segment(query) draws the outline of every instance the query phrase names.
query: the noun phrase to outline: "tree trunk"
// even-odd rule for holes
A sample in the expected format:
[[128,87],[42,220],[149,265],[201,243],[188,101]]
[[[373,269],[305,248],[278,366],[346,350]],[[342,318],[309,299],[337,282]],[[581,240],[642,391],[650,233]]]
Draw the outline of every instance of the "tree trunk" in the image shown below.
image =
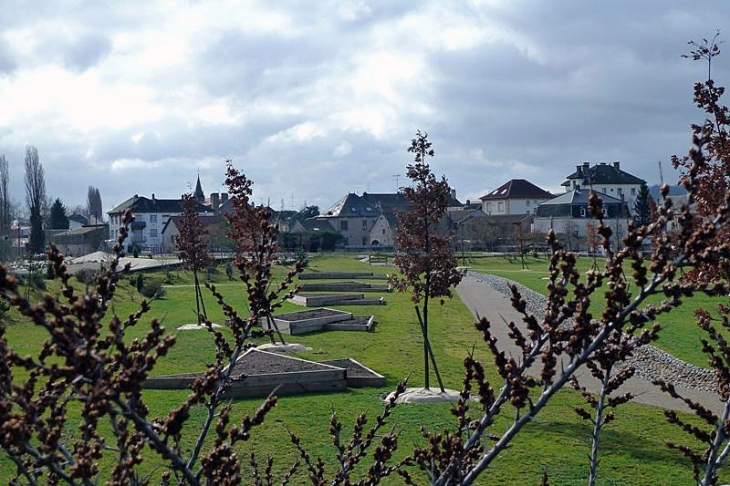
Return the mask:
[[197,272],[194,268],[193,272],[194,276],[194,282],[196,301],[196,311],[197,321],[198,325],[201,325],[200,301],[199,282]]

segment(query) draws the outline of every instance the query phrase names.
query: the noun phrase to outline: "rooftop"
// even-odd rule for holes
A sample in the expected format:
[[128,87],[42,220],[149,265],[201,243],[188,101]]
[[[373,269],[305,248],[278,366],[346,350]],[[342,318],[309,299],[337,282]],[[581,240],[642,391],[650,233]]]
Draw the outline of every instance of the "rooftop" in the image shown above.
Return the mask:
[[503,199],[507,198],[514,199],[549,199],[553,195],[524,179],[512,179],[501,186],[480,198],[482,200]]

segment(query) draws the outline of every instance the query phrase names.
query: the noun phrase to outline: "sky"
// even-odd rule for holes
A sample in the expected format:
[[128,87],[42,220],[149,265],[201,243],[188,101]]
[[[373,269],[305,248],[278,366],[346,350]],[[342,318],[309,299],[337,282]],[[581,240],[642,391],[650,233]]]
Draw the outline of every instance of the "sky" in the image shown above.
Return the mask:
[[[621,168],[654,184],[659,182],[660,160],[665,182],[677,181],[670,156],[688,153],[691,124],[705,120],[692,101],[693,83],[706,79],[706,65],[680,57],[691,49],[686,42],[710,37],[730,19],[730,2],[657,0],[602,2],[579,0],[370,1],[366,0],[268,1],[161,1],[3,0],[0,15],[0,151],[10,162],[11,199],[24,202],[23,163],[26,145],[36,146],[45,171],[47,194],[71,207],[85,205],[88,186],[98,187],[106,210],[136,194],[171,199],[193,190],[198,174],[205,193],[222,192],[226,159],[253,179],[255,201],[296,210],[307,204],[325,209],[349,192],[392,192],[406,184],[405,167],[413,158],[406,151],[417,130],[429,133],[436,155],[429,163],[436,174],[445,175],[461,201],[477,199],[512,178],[524,178],[553,193],[581,162],[621,162]],[[713,60],[713,77],[721,86],[730,83],[730,52]]]

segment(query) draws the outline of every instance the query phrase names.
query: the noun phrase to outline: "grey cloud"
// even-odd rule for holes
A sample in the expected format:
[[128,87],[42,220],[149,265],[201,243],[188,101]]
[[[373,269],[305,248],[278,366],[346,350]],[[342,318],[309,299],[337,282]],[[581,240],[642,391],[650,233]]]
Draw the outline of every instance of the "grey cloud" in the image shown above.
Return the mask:
[[13,73],[17,67],[17,62],[14,56],[6,42],[0,38],[0,75]]
[[75,70],[82,72],[95,65],[108,55],[111,50],[111,43],[109,39],[101,35],[95,34],[87,34],[76,39],[69,45],[65,47],[63,55],[65,65]]

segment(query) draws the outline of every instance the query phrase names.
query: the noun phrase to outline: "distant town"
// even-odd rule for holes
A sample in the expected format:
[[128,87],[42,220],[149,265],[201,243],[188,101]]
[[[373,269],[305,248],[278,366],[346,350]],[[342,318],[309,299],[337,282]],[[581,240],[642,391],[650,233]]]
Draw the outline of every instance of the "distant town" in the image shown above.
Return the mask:
[[[460,200],[456,190],[452,190],[447,213],[440,226],[442,232],[452,231],[457,251],[504,252],[527,248],[538,250],[544,245],[544,235],[552,228],[569,249],[579,251],[595,249],[596,218],[588,210],[588,198],[591,191],[598,193],[603,201],[603,217],[618,239],[627,232],[629,221],[649,218],[647,212],[660,197],[659,185],[648,187],[645,181],[624,170],[619,162],[583,162],[567,173],[562,184],[565,190],[562,194],[553,194],[524,179],[510,179],[476,201]],[[269,208],[270,216],[279,226],[282,249],[287,250],[326,251],[340,249],[355,251],[393,251],[398,222],[397,214],[408,211],[410,204],[402,193],[347,193],[329,207],[305,206],[298,211]],[[77,211],[67,216],[67,228],[44,228],[47,241],[55,243],[65,255],[77,256],[109,248],[117,238],[122,215],[129,208],[135,216],[127,243],[129,252],[154,255],[174,253],[182,209],[181,199],[161,199],[152,194],[148,196],[135,194],[103,215]],[[211,248],[217,251],[231,251],[233,246],[226,236],[226,215],[233,210],[227,193],[205,193],[199,177],[193,194],[198,203],[198,211]],[[29,246],[30,226],[26,221],[16,220],[11,225],[9,243],[16,253]],[[686,198],[684,189],[672,186],[668,196],[680,205]]]

